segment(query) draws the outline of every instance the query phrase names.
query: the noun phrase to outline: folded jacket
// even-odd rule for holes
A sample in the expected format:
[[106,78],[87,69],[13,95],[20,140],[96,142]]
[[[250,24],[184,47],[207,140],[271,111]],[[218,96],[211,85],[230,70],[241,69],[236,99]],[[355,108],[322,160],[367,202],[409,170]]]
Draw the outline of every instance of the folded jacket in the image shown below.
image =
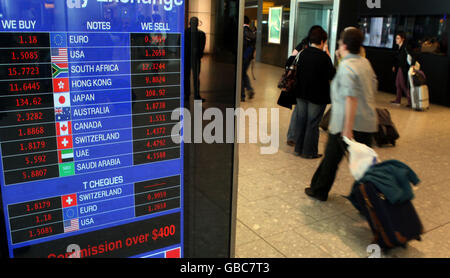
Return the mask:
[[397,160],[389,160],[377,164],[368,169],[364,176],[358,181],[354,185],[364,183],[371,182],[380,192],[384,194],[387,200],[392,204],[399,203],[414,199],[414,196],[410,182],[411,183],[416,186],[420,181],[415,172],[407,165]]

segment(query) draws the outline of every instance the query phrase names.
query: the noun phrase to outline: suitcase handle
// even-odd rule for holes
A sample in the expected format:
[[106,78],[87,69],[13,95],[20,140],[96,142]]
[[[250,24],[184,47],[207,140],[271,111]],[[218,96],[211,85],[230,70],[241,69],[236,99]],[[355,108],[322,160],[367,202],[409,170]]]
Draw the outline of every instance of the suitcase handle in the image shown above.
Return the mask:
[[395,245],[391,243],[384,230],[378,218],[374,212],[373,213],[374,208],[372,204],[369,199],[368,195],[365,189],[364,184],[360,184],[360,187],[359,187],[365,201],[366,207],[369,213],[369,217],[371,218],[372,222],[373,223],[377,233],[375,236],[375,240],[377,240],[380,234],[385,244],[390,248],[396,247],[395,246]]

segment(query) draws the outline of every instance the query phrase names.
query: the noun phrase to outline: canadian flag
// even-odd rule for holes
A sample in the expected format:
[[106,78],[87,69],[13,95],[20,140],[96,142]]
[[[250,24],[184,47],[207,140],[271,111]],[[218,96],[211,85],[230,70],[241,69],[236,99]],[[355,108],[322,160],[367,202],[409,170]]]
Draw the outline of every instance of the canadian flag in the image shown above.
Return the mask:
[[60,122],[56,122],[56,126],[57,136],[62,136],[71,135],[72,133],[72,129],[71,122],[69,121],[64,121]]

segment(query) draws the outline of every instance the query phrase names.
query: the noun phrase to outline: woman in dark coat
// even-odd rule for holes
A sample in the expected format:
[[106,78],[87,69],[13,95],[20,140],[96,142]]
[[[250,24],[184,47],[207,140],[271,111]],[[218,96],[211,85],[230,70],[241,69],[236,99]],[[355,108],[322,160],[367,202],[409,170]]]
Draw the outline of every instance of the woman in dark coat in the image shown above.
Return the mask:
[[[291,55],[287,61],[285,68],[290,67],[293,63],[296,57],[299,53],[301,51],[309,47],[310,45],[310,39],[309,39],[312,32],[317,29],[322,29],[322,27],[318,25],[316,25],[311,27],[308,33],[308,36],[301,41],[293,51]],[[297,126],[297,122],[298,112],[297,107],[296,105],[292,113],[287,136],[287,144],[290,146],[295,146],[296,143],[298,139],[298,134],[296,126]]]
[[391,101],[392,104],[401,105],[401,100],[403,93],[404,93],[408,100],[408,104],[407,107],[411,107],[411,103],[410,88],[408,80],[408,72],[410,66],[408,62],[408,54],[406,46],[406,37],[404,33],[399,33],[396,37],[396,44],[398,45],[399,49],[395,58],[393,70],[395,73],[396,81],[397,95],[395,100]]
[[298,136],[295,146],[295,152],[303,158],[310,159],[320,158],[322,155],[318,154],[319,128],[319,124],[322,118],[327,104],[330,104],[330,82],[333,78],[336,72],[326,48],[328,37],[326,32],[321,28],[312,31],[309,37],[310,46],[304,50],[300,55],[298,63],[297,82],[296,94],[297,100],[297,105],[296,109],[298,114],[296,128],[297,128]]

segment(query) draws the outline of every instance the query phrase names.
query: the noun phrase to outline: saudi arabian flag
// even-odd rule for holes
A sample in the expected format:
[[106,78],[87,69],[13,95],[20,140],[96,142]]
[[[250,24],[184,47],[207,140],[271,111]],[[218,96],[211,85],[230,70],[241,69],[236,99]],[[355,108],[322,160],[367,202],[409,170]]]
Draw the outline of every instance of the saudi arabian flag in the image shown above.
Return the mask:
[[68,163],[60,164],[59,165],[59,176],[62,177],[70,176],[75,175],[75,166],[73,162]]

